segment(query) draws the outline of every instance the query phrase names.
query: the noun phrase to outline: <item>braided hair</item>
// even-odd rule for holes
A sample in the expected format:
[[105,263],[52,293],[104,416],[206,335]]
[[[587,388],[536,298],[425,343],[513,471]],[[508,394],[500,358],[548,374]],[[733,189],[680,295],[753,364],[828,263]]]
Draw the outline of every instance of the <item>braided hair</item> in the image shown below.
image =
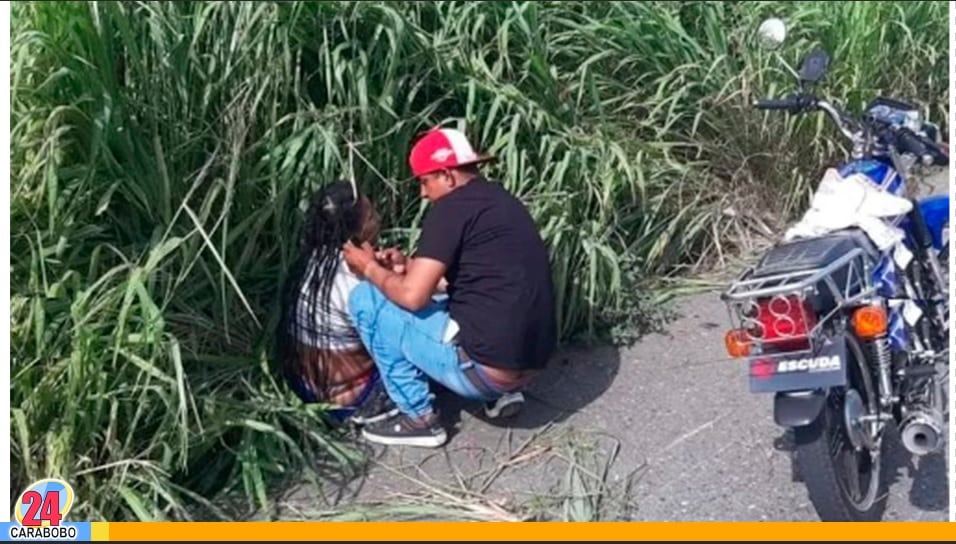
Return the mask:
[[[299,257],[293,266],[282,295],[282,308],[277,333],[277,358],[283,377],[292,385],[302,400],[312,402],[320,400],[304,384],[311,384],[319,393],[327,390],[329,366],[322,361],[305,361],[300,352],[302,341],[319,349],[314,352],[320,357],[325,357],[332,331],[327,323],[331,293],[338,267],[346,265],[340,259],[341,248],[348,239],[363,241],[374,234],[367,233],[374,220],[374,213],[368,200],[357,196],[349,182],[338,181],[323,188],[313,195],[306,216]],[[304,315],[299,309],[299,297],[307,297],[307,308],[312,308],[312,315]]]

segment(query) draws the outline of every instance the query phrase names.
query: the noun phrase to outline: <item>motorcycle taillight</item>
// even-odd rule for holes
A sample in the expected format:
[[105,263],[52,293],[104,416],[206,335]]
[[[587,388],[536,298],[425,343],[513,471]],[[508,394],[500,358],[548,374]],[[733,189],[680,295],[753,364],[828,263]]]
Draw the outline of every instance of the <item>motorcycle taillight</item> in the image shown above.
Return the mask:
[[756,305],[757,315],[752,317],[750,321],[751,328],[750,335],[755,339],[776,350],[789,351],[810,348],[809,333],[817,324],[816,316],[809,301],[797,295],[777,295],[775,296],[758,300]]

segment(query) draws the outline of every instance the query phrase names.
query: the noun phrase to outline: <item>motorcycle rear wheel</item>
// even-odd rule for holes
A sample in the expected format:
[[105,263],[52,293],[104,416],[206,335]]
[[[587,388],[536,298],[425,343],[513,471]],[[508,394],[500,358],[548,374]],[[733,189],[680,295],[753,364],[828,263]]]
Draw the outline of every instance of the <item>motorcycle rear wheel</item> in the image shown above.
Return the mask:
[[[888,483],[882,470],[883,453],[885,441],[882,436],[878,438],[874,449],[863,448],[858,451],[854,448],[846,427],[844,412],[847,388],[834,388],[829,391],[826,403],[817,418],[807,426],[794,428],[796,467],[807,488],[810,500],[822,521],[880,521],[885,510],[888,493]],[[862,350],[856,338],[848,338],[849,387],[857,390],[866,407],[873,393],[864,386],[857,361],[863,358]]]

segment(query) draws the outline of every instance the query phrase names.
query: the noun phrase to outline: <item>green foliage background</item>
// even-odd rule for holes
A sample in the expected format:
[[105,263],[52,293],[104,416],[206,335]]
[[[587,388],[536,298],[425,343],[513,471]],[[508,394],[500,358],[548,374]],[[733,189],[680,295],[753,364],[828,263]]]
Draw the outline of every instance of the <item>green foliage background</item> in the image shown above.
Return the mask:
[[63,477],[76,487],[75,519],[187,519],[198,515],[234,515],[215,508],[224,495],[238,492],[253,507],[268,504],[270,482],[348,466],[356,457],[321,420],[321,407],[303,407],[272,377],[267,356],[277,312],[277,290],[295,253],[303,201],[320,185],[353,173],[383,212],[390,242],[412,246],[423,207],[407,177],[406,155],[413,136],[434,124],[463,128],[476,146],[502,158],[491,173],[528,204],[552,250],[562,338],[598,338],[613,324],[637,323],[650,280],[676,274],[733,246],[733,236],[753,217],[787,219],[803,206],[824,165],[842,156],[841,142],[822,115],[797,119],[750,110],[750,99],[787,93],[793,80],[775,56],[756,47],[752,35],[762,17],[785,17],[791,32],[780,56],[794,66],[812,44],[829,49],[834,61],[823,90],[853,112],[879,93],[915,101],[936,122],[948,120],[948,19],[946,2],[619,2],[323,2],[17,3],[13,4],[12,97],[11,273],[13,489],[42,477]]

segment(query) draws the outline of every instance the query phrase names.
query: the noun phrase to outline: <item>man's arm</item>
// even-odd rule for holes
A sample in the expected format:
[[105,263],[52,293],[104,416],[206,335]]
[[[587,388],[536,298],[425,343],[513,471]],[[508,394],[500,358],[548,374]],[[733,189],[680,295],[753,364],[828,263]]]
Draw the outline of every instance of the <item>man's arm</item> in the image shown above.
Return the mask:
[[343,249],[345,259],[354,270],[361,274],[384,293],[386,297],[396,304],[411,311],[416,311],[425,307],[443,279],[446,269],[445,265],[438,260],[420,257],[408,260],[404,274],[398,274],[379,264],[371,247],[366,243],[360,248],[348,242]]
[[[439,279],[438,283],[435,287],[435,293],[446,293],[447,291],[448,282],[444,275],[444,270],[442,275]],[[406,266],[417,259],[421,259],[421,257],[409,257],[406,261]],[[440,262],[433,259],[428,259],[438,263],[441,264]]]
[[[376,253],[376,260],[387,269],[401,275],[405,274],[407,265],[415,258],[406,256],[398,249],[393,247],[380,251]],[[439,293],[446,293],[448,284],[447,279],[443,276],[439,281],[436,287],[435,291]]]

